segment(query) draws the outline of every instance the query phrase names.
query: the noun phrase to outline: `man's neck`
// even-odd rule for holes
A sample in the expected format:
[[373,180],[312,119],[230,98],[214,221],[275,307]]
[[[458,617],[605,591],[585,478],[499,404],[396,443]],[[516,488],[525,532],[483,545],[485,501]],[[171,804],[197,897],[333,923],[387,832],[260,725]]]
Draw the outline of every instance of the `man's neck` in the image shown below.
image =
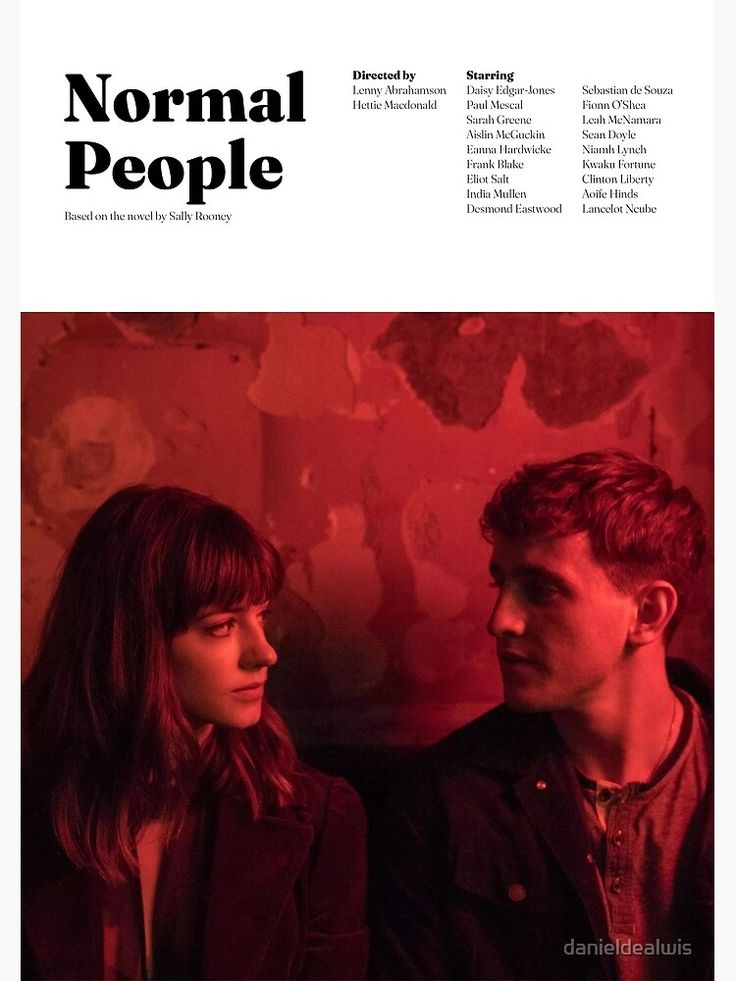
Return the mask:
[[682,706],[669,684],[664,667],[664,660],[651,658],[649,670],[632,672],[630,680],[597,694],[582,707],[552,713],[553,720],[576,768],[588,778],[622,784],[633,782],[647,783],[651,780],[675,744],[683,716]]

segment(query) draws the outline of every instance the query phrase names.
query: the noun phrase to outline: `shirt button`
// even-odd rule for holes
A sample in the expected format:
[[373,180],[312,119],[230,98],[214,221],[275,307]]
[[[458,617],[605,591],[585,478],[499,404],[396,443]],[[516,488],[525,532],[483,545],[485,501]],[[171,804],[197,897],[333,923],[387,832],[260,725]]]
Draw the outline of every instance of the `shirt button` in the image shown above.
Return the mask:
[[540,780],[536,782],[536,789],[541,791],[547,789],[547,785],[546,781],[542,780]]
[[507,894],[509,899],[514,902],[519,902],[525,899],[527,894],[524,886],[519,883],[513,883],[508,887]]
[[623,881],[620,876],[616,876],[611,883],[610,890],[614,895],[618,895],[621,891],[623,887]]
[[592,853],[587,853],[585,857],[587,862],[591,865],[594,861],[594,859]]

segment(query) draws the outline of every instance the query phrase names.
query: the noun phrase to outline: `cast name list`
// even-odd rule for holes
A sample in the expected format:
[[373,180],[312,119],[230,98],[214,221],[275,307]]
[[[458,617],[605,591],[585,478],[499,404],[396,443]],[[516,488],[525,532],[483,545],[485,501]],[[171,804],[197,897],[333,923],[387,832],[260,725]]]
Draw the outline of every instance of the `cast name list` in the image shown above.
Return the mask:
[[655,138],[663,124],[667,98],[673,95],[672,87],[634,84],[625,86],[582,85],[582,213],[590,215],[656,214],[659,206],[656,202],[656,187],[658,175],[658,163],[653,154]]
[[514,72],[484,72],[469,70],[466,74],[466,212],[473,215],[490,214],[562,214],[562,201],[550,199],[547,172],[553,149],[549,136],[550,127],[545,118],[556,95],[554,87],[529,84],[514,84]]

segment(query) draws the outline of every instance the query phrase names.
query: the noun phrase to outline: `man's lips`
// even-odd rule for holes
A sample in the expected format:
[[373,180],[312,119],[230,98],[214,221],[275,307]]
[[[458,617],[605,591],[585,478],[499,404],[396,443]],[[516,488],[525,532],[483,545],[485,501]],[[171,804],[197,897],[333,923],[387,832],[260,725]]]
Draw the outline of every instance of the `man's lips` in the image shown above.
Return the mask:
[[534,658],[514,650],[504,649],[499,649],[497,653],[500,661],[504,665],[527,665],[532,666],[537,663]]

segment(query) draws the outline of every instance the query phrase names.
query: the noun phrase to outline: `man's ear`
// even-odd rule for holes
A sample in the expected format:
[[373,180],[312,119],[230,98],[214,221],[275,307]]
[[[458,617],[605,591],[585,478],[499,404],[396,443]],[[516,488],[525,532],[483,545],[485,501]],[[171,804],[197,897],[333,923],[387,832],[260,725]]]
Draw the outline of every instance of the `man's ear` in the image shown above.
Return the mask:
[[663,580],[655,580],[641,587],[636,594],[636,614],[629,630],[628,642],[635,646],[642,646],[656,641],[663,636],[666,628],[677,610],[678,600],[677,592],[670,582]]

